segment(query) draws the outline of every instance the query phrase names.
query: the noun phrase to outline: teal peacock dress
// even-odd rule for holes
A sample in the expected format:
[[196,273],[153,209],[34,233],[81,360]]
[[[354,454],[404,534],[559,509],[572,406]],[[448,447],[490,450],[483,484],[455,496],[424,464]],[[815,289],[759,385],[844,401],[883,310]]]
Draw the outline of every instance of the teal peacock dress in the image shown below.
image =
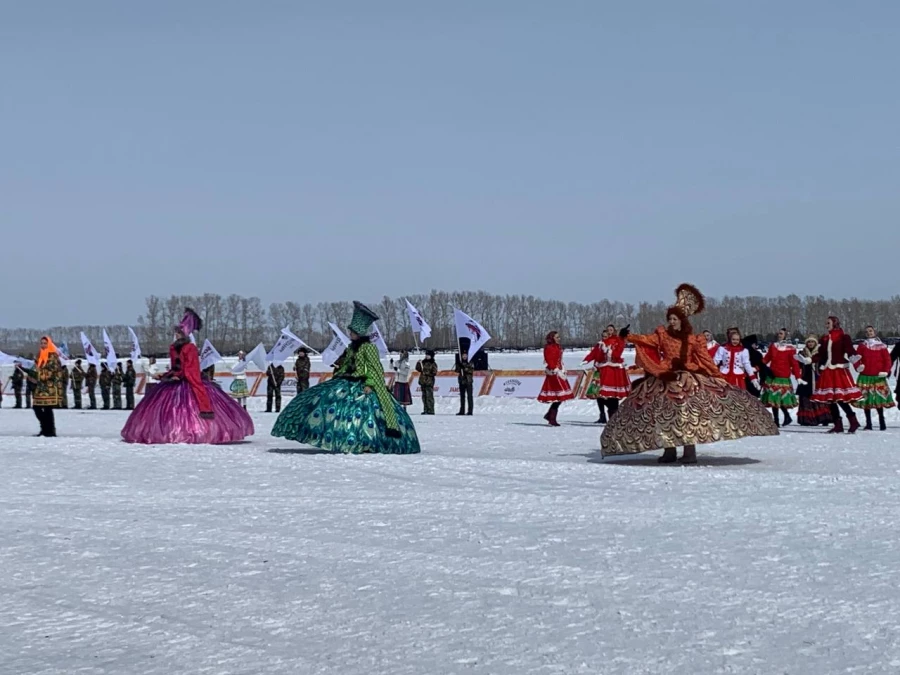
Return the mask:
[[420,446],[413,423],[403,407],[389,394],[384,379],[384,373],[375,344],[365,341],[355,341],[347,348],[342,365],[335,373],[334,377],[297,395],[279,415],[271,434],[336,453],[358,454],[363,453],[409,454],[420,453]]

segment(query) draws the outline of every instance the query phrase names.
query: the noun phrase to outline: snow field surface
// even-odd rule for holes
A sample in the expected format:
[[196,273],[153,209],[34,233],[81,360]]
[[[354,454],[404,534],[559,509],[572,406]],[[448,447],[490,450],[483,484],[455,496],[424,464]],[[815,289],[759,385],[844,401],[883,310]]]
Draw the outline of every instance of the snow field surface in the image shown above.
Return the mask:
[[342,675],[684,673],[894,673],[900,670],[900,591],[898,585],[900,498],[900,416],[890,410],[888,431],[835,436],[793,426],[777,437],[700,446],[697,467],[658,466],[656,453],[600,460],[596,406],[590,400],[563,404],[558,430],[544,426],[537,402],[481,398],[474,417],[455,417],[455,401],[438,401],[438,416],[422,417],[412,408],[424,451],[416,456],[332,456],[268,435],[276,416],[257,411],[264,401],[251,401],[257,434],[245,443],[229,446],[130,446],[118,440],[127,412],[57,411],[58,439],[32,438],[38,427],[31,411],[0,410],[0,533],[0,674],[338,674]]

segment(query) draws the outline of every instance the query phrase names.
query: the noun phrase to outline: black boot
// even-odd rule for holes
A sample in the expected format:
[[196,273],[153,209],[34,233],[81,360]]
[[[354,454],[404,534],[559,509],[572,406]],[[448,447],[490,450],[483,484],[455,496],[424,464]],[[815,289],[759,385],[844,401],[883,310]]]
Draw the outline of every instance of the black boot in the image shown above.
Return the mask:
[[783,411],[784,419],[782,427],[783,426],[787,426],[791,424],[792,424],[793,420],[788,409],[784,408]]
[[599,418],[597,422],[599,424],[606,424],[607,420],[605,407],[602,399],[597,399],[597,403],[599,408]]
[[867,409],[864,411],[866,423],[865,422],[864,430],[873,430],[871,414],[871,410]]
[[610,398],[612,399],[608,399],[607,405],[609,410],[609,415],[608,415],[610,422],[616,413],[617,413],[619,404],[619,400],[614,398]]
[[772,413],[774,421],[776,427],[780,427],[779,409],[777,408],[772,408]]
[[669,448],[665,448],[664,453],[658,460],[658,463],[663,464],[675,463],[677,461],[677,457],[676,448],[673,447]]
[[884,414],[884,409],[878,409],[879,424],[879,428],[882,432],[886,430],[886,424]]

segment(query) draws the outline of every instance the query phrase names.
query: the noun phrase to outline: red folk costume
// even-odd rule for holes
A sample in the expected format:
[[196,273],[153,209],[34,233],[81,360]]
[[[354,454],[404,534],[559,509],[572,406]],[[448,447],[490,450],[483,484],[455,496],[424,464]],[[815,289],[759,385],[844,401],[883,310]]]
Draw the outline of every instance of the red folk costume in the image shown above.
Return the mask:
[[715,360],[716,355],[720,347],[719,343],[714,340],[706,342],[707,350],[711,359]]
[[[855,367],[859,373],[857,384],[862,394],[861,399],[853,403],[854,407],[866,410],[867,418],[867,428],[871,428],[870,413],[872,409],[878,410],[883,419],[882,410],[894,407],[895,405],[887,379],[891,371],[892,361],[886,345],[877,337],[868,339],[855,349],[860,358]],[[881,429],[885,428],[882,421]]]
[[563,352],[562,347],[554,342],[548,342],[544,348],[544,359],[546,367],[546,376],[540,393],[537,400],[545,403],[552,403],[571,400],[574,396],[566,377],[563,361]]
[[622,399],[626,398],[631,389],[630,381],[625,366],[623,355],[626,344],[626,340],[616,334],[605,339],[601,344],[603,350],[609,359],[601,366],[601,380],[600,397]]
[[[796,348],[788,342],[776,342],[771,345],[763,358],[763,363],[769,367],[771,375],[765,383],[761,396],[761,402],[768,407],[786,409],[798,407],[798,399],[794,392],[791,375],[798,381],[802,379],[801,369],[797,357],[798,353]],[[788,415],[786,423],[791,423]]]
[[741,344],[735,346],[730,343],[719,347],[714,360],[722,376],[731,385],[742,390],[746,390],[746,377],[755,378],[755,372],[750,361],[749,351]]
[[848,403],[857,401],[862,398],[862,394],[853,379],[849,369],[850,363],[858,360],[851,338],[838,326],[821,338],[818,354],[818,365],[820,372],[816,385],[816,389],[811,398],[814,402],[833,403],[841,402]]
[[626,370],[623,355],[626,343],[624,338],[614,335],[603,340],[593,347],[583,361],[594,363],[595,371],[589,384],[585,397],[591,399],[623,399],[627,396],[631,389],[630,379]]
[[792,375],[797,379],[801,379],[801,372],[799,363],[797,359],[797,350],[792,344],[786,343],[774,343],[769,348],[763,359],[763,363],[768,365],[774,377],[781,379],[790,379]]

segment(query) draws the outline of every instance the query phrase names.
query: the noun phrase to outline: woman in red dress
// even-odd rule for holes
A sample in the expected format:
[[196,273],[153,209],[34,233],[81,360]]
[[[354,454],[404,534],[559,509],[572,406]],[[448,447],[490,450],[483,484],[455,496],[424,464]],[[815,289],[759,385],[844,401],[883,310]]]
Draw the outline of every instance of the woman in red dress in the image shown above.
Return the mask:
[[720,346],[713,360],[719,368],[722,375],[731,385],[742,390],[746,390],[746,378],[750,376],[756,387],[759,387],[755,372],[751,364],[749,352],[742,343],[742,336],[738,327],[728,328],[729,343],[725,345]]
[[556,330],[547,334],[544,350],[545,371],[546,376],[540,393],[538,397],[538,401],[550,404],[550,408],[544,417],[551,426],[559,426],[557,419],[558,409],[562,401],[571,400],[574,396],[568,383],[562,357],[563,352],[560,342],[559,334]]
[[826,334],[821,338],[818,353],[818,366],[820,373],[811,400],[830,405],[834,426],[829,433],[842,433],[844,429],[839,410],[843,410],[848,419],[848,433],[854,433],[860,426],[856,416],[849,404],[863,399],[862,393],[850,374],[850,364],[858,360],[851,338],[841,328],[839,319],[831,315],[826,321]]
[[599,394],[608,409],[610,421],[617,411],[620,400],[625,399],[631,391],[631,383],[625,367],[623,355],[626,344],[626,338],[630,325],[617,332],[615,325],[610,324],[606,330],[607,336],[601,343],[607,358],[606,362],[601,365],[601,385]]

